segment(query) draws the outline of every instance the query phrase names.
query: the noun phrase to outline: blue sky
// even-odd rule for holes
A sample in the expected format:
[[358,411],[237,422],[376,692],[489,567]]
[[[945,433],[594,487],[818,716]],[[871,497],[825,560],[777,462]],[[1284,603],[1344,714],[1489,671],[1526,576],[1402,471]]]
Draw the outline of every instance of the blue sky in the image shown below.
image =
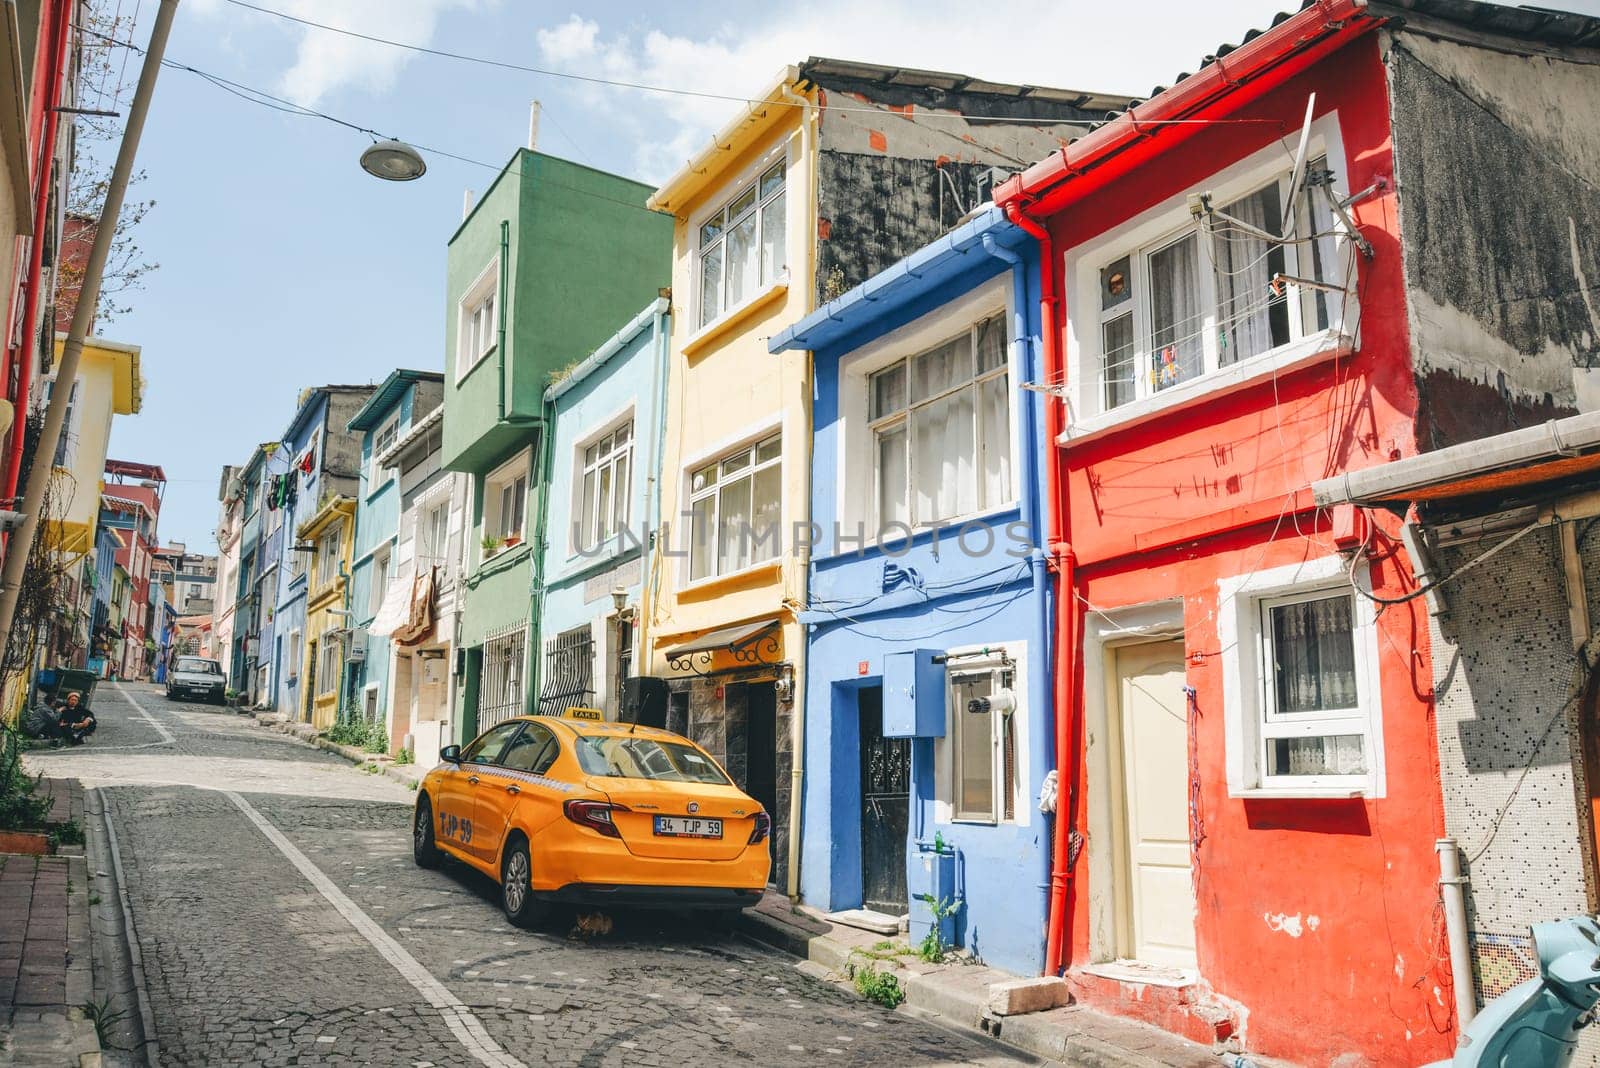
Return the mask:
[[[380,381],[394,367],[443,368],[444,244],[460,217],[464,189],[484,190],[494,171],[432,155],[420,181],[398,184],[371,179],[356,164],[368,137],[320,120],[289,116],[238,99],[184,71],[164,70],[138,158],[148,177],[139,194],[156,200],[137,237],[159,266],[142,291],[123,296],[133,309],[100,333],[142,346],[146,393],[142,414],[115,421],[112,455],[162,464],[170,480],[161,525],[163,538],[213,552],[219,470],[282,432],[301,388],[319,383]],[[593,2],[575,7],[527,0],[251,0],[260,6],[407,42],[546,68],[730,95],[755,93],[785,64],[818,55],[968,73],[998,80],[1143,95],[1289,4],[1258,0],[1125,0],[1113,5],[1067,0],[1042,5],[1044,26],[1019,35],[998,17],[1004,10],[948,0],[810,0],[803,4]],[[526,139],[530,100],[542,102],[540,149],[647,181],[660,181],[738,107],[733,102],[618,90],[405,52],[306,27],[218,0],[183,0],[167,57],[406,140],[498,166]],[[155,0],[120,0],[124,14],[140,13],[132,38],[144,42]],[[1600,0],[1563,4],[1600,15]],[[138,71],[135,55],[124,79],[129,91]]]

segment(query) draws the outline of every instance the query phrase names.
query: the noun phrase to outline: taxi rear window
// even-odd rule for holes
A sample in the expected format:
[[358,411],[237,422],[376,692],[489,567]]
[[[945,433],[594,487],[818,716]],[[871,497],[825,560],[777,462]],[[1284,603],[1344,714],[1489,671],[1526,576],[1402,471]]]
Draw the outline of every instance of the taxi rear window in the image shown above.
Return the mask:
[[717,784],[728,784],[729,780],[713,762],[698,750],[684,744],[619,734],[579,736],[576,741],[576,752],[580,765],[586,774],[610,777]]

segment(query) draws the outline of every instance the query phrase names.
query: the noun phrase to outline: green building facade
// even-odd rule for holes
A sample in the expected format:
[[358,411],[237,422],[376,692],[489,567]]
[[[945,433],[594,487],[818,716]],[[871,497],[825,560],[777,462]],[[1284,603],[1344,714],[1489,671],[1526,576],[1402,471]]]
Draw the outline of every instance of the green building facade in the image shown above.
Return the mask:
[[549,476],[543,395],[552,376],[582,360],[670,282],[672,219],[644,208],[653,187],[521,148],[497,177],[448,241],[443,465],[473,477],[464,598],[458,641],[462,650],[454,735],[462,743],[497,720],[531,711],[537,688],[545,497]]

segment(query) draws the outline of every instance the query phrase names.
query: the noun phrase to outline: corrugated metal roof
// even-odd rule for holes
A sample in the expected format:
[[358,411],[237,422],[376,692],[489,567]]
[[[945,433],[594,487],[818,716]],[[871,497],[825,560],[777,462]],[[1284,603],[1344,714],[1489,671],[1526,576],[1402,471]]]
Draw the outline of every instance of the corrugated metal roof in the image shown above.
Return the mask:
[[[1396,20],[1402,26],[1409,15],[1456,25],[1477,32],[1496,34],[1554,47],[1600,47],[1600,18],[1574,12],[1524,5],[1511,5],[1473,0],[1376,0],[1367,7],[1373,16]],[[1211,53],[1203,57],[1195,72],[1180,72],[1173,81],[1174,86],[1294,15],[1295,11],[1280,11],[1275,14],[1266,27],[1249,29],[1235,42],[1223,42]],[[1317,0],[1303,0],[1296,12],[1317,6]],[[1153,97],[1170,87],[1159,85],[1152,88],[1148,96]],[[1129,107],[1143,101],[1128,101]]]
[[1008,98],[1015,101],[1036,100],[1090,111],[1119,110],[1130,104],[1125,96],[1072,89],[997,82],[957,73],[898,67],[823,57],[810,57],[799,67],[801,76],[810,80],[833,77],[899,88],[926,88],[952,92],[979,94]]

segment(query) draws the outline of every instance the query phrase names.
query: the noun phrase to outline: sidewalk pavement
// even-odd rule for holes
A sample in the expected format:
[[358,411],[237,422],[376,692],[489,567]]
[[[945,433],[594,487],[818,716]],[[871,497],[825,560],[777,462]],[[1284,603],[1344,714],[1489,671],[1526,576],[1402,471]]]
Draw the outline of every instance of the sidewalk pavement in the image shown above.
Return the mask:
[[[1154,1027],[1071,1004],[1071,997],[1063,980],[1043,978],[1024,979],[952,953],[939,965],[921,960],[904,940],[832,923],[814,909],[792,905],[784,895],[769,891],[759,904],[744,911],[740,929],[748,936],[806,959],[799,968],[819,978],[851,986],[854,975],[863,969],[895,975],[907,1007],[937,1016],[959,1027],[980,1031],[1024,1051],[1049,1060],[1098,1068],[1220,1068],[1223,1055],[1237,1052],[1231,1048],[1213,1050]],[[1249,1062],[1262,1068],[1289,1068],[1281,1063],[1252,1056]]]
[[[101,1054],[95,1026],[85,1010],[93,1001],[93,985],[89,914],[89,880],[82,846],[64,846],[57,856],[0,854],[0,1022],[5,1024],[0,1040],[0,1065],[78,1065],[84,1068],[101,1065]],[[42,780],[41,785],[52,799],[51,820],[83,819],[83,791],[77,780]]]
[[285,714],[265,712],[251,712],[251,716],[261,725],[288,735],[310,745],[338,755],[375,773],[381,774],[415,790],[429,769],[412,764],[398,764],[388,755],[368,752],[358,747],[336,743],[321,735],[312,724],[292,721]]

